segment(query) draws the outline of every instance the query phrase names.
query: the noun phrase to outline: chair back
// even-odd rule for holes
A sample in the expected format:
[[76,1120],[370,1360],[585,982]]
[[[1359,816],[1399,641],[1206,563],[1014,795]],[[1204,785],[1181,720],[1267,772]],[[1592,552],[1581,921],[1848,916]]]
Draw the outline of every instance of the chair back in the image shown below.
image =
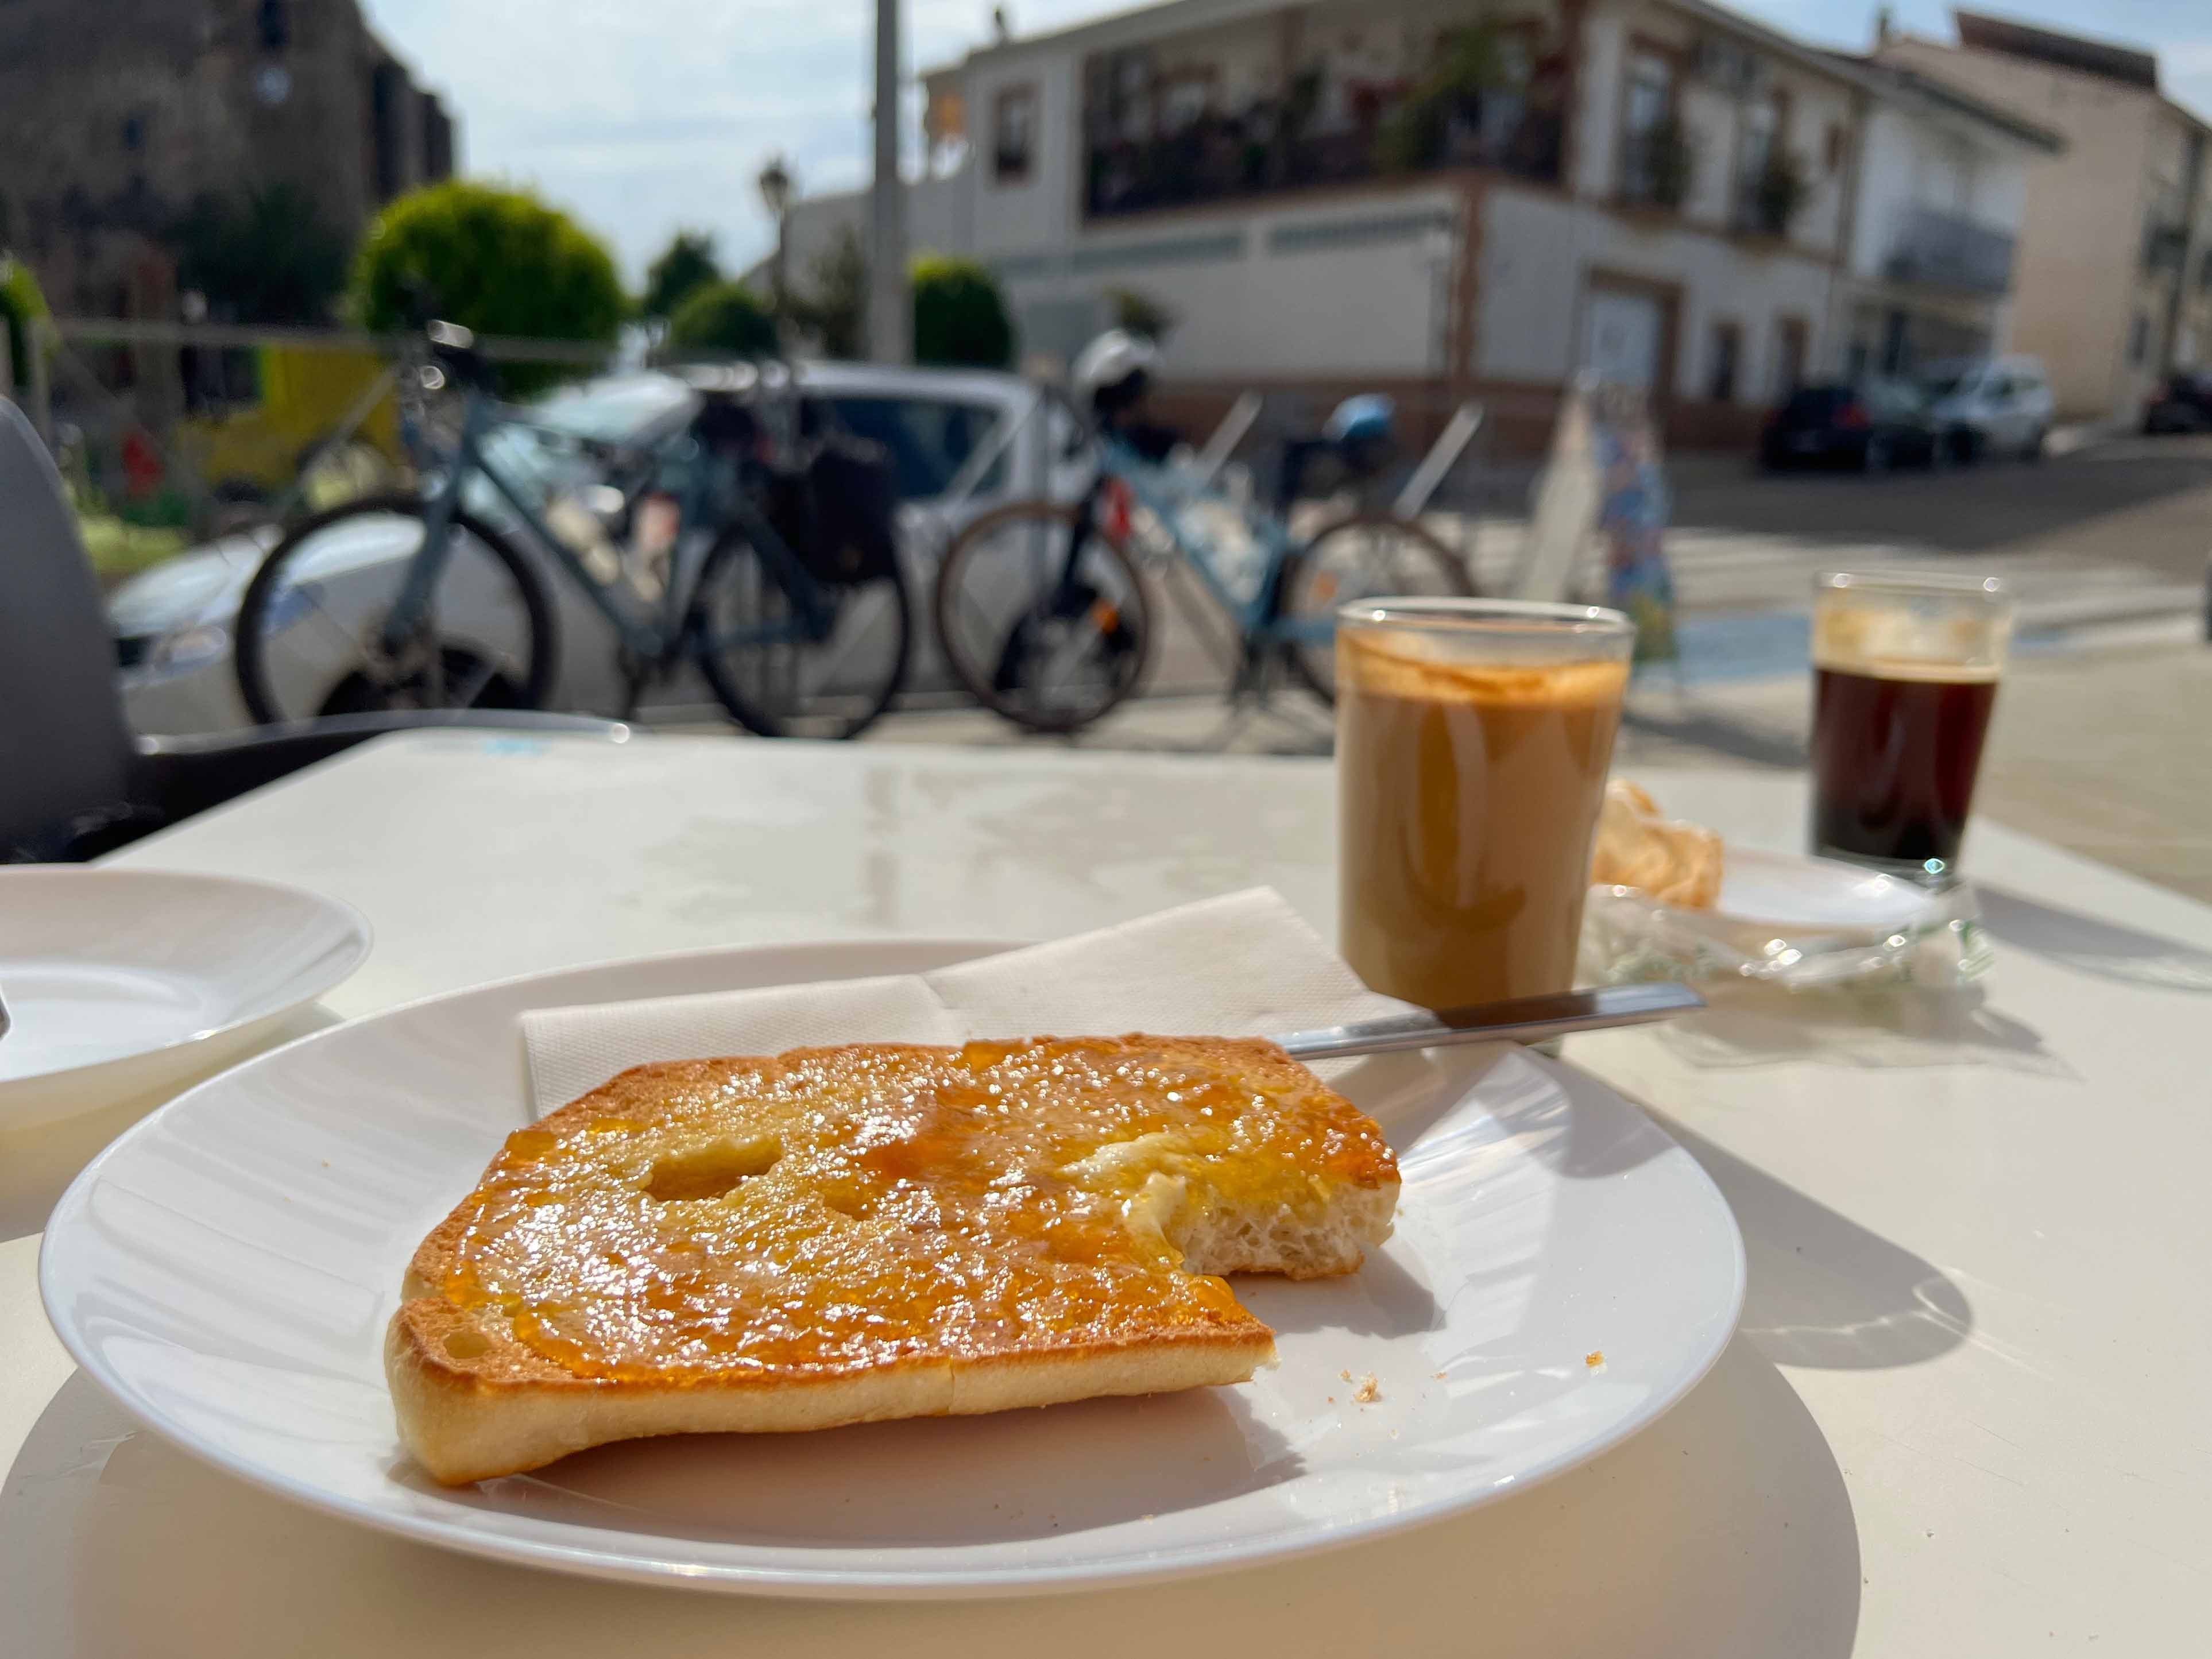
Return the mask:
[[21,409],[0,397],[0,860],[53,856],[64,849],[80,824],[129,811],[136,751],[117,690],[114,647],[98,584],[82,547],[74,514],[50,456]]

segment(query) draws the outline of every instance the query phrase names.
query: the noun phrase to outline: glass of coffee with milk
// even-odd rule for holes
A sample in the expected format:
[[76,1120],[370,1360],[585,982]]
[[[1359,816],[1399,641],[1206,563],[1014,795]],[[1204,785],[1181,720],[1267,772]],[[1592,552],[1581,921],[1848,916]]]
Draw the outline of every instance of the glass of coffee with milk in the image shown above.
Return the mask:
[[1372,989],[1435,1010],[1571,989],[1597,824],[1634,645],[1634,627],[1620,612],[1589,606],[1477,599],[1382,598],[1345,607],[1337,615],[1340,945],[1345,958]]

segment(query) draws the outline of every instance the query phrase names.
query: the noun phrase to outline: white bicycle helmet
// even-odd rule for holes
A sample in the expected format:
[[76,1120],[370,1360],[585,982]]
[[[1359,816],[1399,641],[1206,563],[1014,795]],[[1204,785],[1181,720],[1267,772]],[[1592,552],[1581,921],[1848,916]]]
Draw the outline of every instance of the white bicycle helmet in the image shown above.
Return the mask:
[[1097,337],[1079,355],[1072,373],[1073,389],[1079,406],[1108,416],[1136,403],[1160,357],[1155,343],[1121,329],[1113,329]]

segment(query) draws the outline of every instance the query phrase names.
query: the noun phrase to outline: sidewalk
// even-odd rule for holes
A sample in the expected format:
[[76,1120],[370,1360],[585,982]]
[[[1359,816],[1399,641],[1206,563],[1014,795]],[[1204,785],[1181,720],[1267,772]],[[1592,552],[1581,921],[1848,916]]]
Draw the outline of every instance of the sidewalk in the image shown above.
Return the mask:
[[[2212,649],[2196,639],[2197,621],[2186,617],[2027,646],[2015,655],[1999,699],[1977,809],[1995,820],[2179,891],[2212,902]],[[1091,748],[1322,756],[1330,752],[1333,730],[1324,712],[1300,693],[1283,692],[1270,712],[1232,720],[1218,695],[1155,697],[1131,703],[1075,739],[1036,738],[976,708],[894,715],[874,730],[868,741],[999,745],[1041,742]],[[1802,766],[1808,717],[1807,676],[1799,667],[1786,673],[1678,686],[1658,676],[1634,691],[1616,757],[1622,765]]]

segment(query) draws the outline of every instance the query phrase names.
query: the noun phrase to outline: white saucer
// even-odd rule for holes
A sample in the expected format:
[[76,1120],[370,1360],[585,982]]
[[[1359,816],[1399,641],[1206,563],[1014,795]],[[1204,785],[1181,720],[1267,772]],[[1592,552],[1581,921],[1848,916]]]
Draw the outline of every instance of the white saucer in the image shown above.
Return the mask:
[[367,921],[350,908],[302,890],[254,881],[147,871],[64,866],[0,867],[0,988],[12,1025],[0,1042],[0,1125],[35,1123],[89,1110],[186,1077],[252,1045],[273,1022],[341,983],[367,958],[371,939]]
[[1592,1457],[1653,1421],[1702,1376],[1733,1333],[1745,1285],[1742,1247],[1729,1208],[1701,1168],[1629,1103],[1586,1075],[1505,1048],[1369,1063],[1339,1085],[1377,1116],[1402,1159],[1397,1234],[1353,1277],[1304,1284],[1245,1278],[1237,1294],[1278,1332],[1281,1365],[1241,1386],[970,1418],[899,1422],[808,1434],[681,1437],[597,1449],[529,1474],[456,1491],[433,1485],[400,1449],[382,1375],[380,1345],[406,1261],[510,1131],[531,1121],[518,1017],[530,1008],[925,970],[998,948],[969,940],[908,940],[727,950],[558,972],[446,996],[318,1033],[216,1077],[136,1125],[88,1167],[55,1209],[45,1238],[40,1286],[57,1332],[88,1374],[148,1427],[228,1473],[322,1510],[459,1551],[590,1576],[771,1595],[846,1598],[985,1595],[1103,1586],[1255,1563],[1364,1539],[1504,1498]]

